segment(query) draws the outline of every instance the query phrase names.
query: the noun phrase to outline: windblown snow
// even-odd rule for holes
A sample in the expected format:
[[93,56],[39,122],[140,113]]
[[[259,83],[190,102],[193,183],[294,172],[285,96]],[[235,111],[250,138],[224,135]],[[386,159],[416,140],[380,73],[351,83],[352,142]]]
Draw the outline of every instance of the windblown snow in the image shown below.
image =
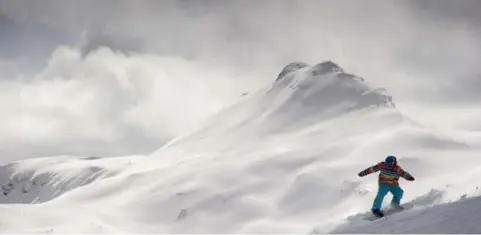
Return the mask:
[[[332,61],[326,61],[312,66],[301,62],[291,63],[283,69],[270,87],[242,96],[239,101],[208,119],[204,125],[188,134],[178,137],[147,156],[129,156],[110,158],[91,157],[83,158],[67,156],[35,159],[11,163],[0,168],[3,192],[0,196],[0,232],[8,233],[267,233],[480,233],[481,198],[478,198],[481,172],[481,135],[477,133],[431,129],[415,122],[398,110],[391,96],[382,88],[374,87],[363,78],[346,72]],[[403,201],[415,204],[413,209],[374,221],[361,220],[362,215],[370,210],[377,188],[376,174],[363,178],[357,176],[358,172],[384,159],[387,154],[396,154],[402,167],[417,178],[414,182],[400,181],[405,192]],[[385,199],[386,205],[391,197]]]

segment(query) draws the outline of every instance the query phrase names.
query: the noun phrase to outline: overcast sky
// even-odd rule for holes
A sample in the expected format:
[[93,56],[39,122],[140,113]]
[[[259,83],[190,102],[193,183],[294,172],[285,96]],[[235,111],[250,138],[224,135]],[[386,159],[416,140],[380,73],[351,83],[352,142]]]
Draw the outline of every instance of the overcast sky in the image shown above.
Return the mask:
[[375,85],[386,87],[394,97],[394,101],[456,106],[476,104],[481,97],[481,80],[479,66],[481,59],[481,1],[469,0],[458,1],[438,0],[409,1],[391,0],[346,0],[320,1],[254,0],[232,1],[211,0],[195,1],[92,0],[60,1],[0,0],[0,111],[3,121],[0,125],[0,153],[10,159],[67,153],[78,154],[113,154],[148,153],[172,137],[188,130],[208,115],[237,98],[241,93],[255,89],[272,82],[285,64],[294,61],[314,63],[331,59],[349,72],[357,74]]

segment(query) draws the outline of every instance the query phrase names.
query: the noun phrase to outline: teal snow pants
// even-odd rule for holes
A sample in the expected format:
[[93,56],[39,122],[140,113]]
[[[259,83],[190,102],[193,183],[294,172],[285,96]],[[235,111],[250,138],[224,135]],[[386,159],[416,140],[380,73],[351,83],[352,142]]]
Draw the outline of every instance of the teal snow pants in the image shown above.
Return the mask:
[[393,185],[379,184],[378,192],[373,203],[373,205],[372,210],[379,209],[381,209],[381,207],[384,197],[388,194],[386,193],[391,192],[393,196],[391,203],[392,204],[400,204],[401,199],[403,195],[403,190],[397,185]]

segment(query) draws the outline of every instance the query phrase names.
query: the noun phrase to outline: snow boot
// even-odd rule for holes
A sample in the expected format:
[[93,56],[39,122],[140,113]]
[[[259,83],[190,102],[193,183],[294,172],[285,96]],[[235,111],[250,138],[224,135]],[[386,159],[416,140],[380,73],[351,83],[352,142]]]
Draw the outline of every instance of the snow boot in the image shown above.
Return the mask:
[[384,215],[384,213],[379,209],[372,209],[372,212],[374,216],[379,217],[383,217]]

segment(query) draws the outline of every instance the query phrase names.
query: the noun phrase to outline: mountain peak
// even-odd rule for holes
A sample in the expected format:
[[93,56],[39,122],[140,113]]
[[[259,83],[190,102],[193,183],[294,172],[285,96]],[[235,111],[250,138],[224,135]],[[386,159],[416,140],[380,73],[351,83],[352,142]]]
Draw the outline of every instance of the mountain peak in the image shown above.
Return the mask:
[[293,62],[286,65],[279,74],[273,86],[268,92],[278,100],[275,113],[291,116],[294,115],[298,117],[316,116],[320,115],[325,118],[334,117],[340,114],[369,107],[377,107],[394,108],[395,106],[390,95],[381,87],[374,87],[362,78],[356,75],[348,73],[335,62],[328,60],[311,66],[303,62]]

